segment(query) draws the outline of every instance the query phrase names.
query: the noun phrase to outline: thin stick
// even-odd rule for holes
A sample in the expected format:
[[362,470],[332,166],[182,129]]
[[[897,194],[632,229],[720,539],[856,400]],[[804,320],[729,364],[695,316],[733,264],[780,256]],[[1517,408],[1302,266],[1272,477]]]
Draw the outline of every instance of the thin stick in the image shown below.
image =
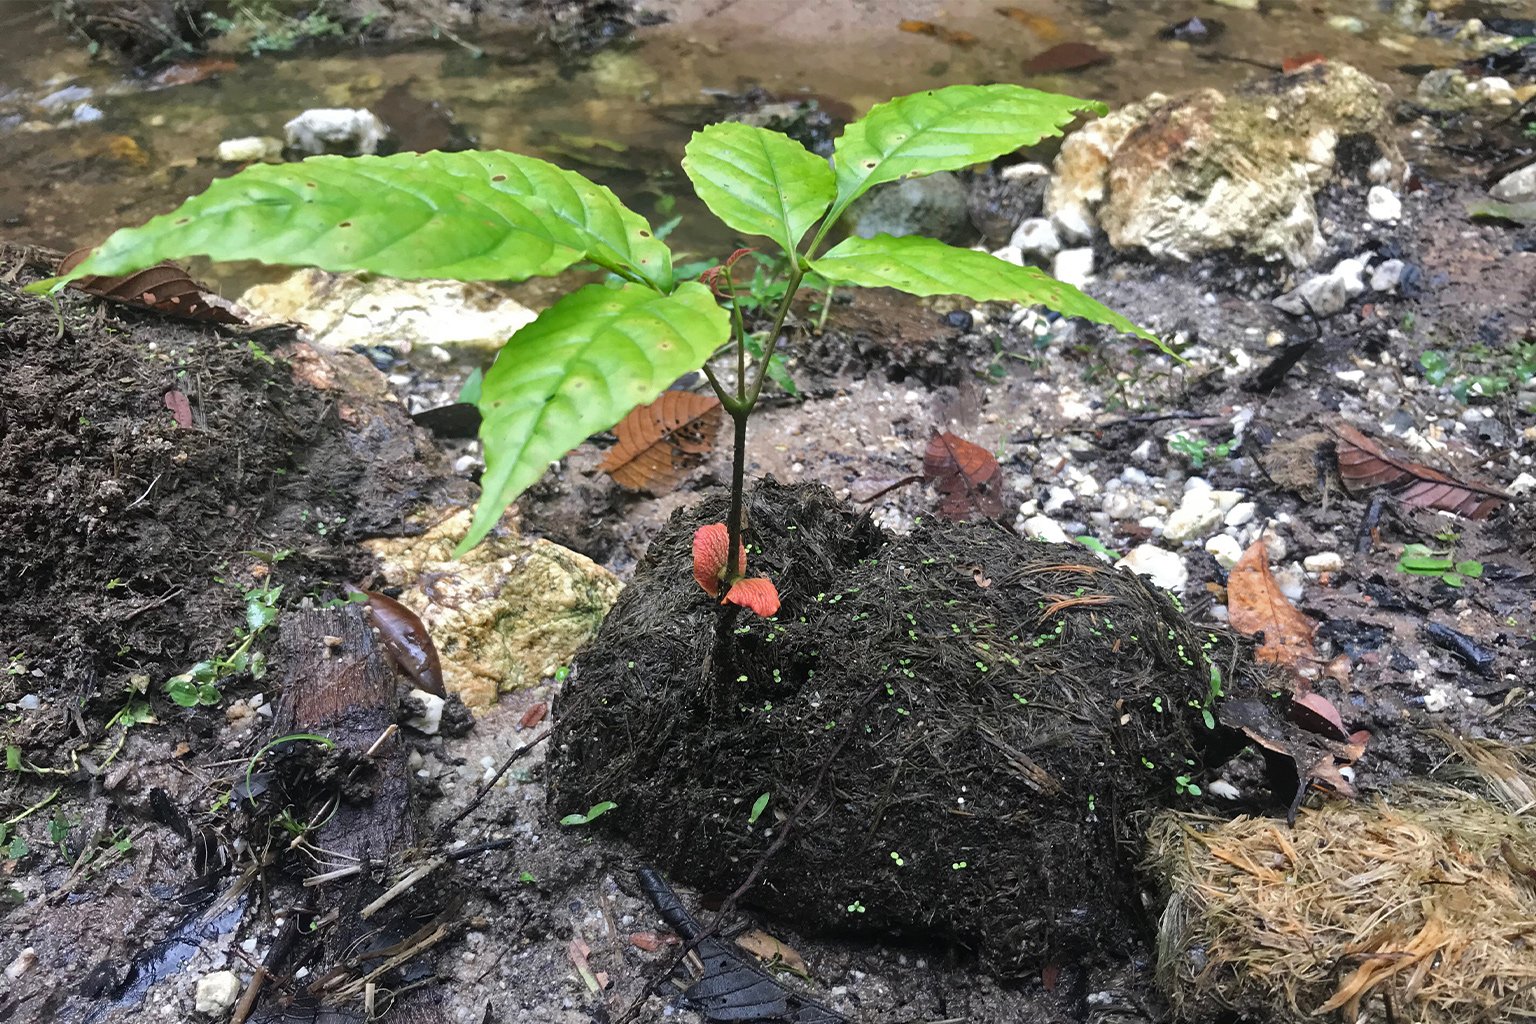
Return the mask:
[[453,818],[439,830],[440,835],[445,835],[450,832],[466,817],[472,812],[515,762],[549,737],[552,730],[546,729],[543,733],[511,753],[502,764],[492,778],[482,786],[473,799]]

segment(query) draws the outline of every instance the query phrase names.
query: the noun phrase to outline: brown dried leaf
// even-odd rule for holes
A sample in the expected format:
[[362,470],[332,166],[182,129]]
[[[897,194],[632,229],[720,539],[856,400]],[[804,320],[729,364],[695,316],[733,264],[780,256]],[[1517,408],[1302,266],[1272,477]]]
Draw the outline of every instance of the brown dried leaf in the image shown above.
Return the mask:
[[1384,486],[1401,488],[1396,496],[1406,507],[1448,511],[1472,520],[1483,519],[1509,499],[1509,494],[1483,484],[1465,482],[1383,448],[1374,440],[1347,423],[1328,427],[1334,436],[1339,473],[1346,485],[1357,488]]
[[1256,652],[1257,659],[1295,667],[1300,660],[1316,658],[1312,638],[1315,628],[1313,621],[1290,603],[1280,591],[1269,570],[1266,547],[1261,539],[1254,542],[1233,567],[1228,578],[1228,599],[1229,619],[1233,628],[1247,635],[1263,632],[1265,640]]
[[1075,41],[1057,44],[1025,61],[1023,68],[1025,74],[1034,75],[1053,74],[1080,70],[1111,62],[1113,58],[1110,54],[1090,44]]
[[961,520],[978,513],[987,518],[999,518],[1003,513],[1001,469],[995,457],[984,449],[951,433],[935,433],[926,448],[923,467],[923,479],[935,484],[941,495],[939,510],[946,518]]
[[1022,25],[1041,40],[1049,42],[1059,38],[1062,33],[1060,26],[1051,18],[1016,7],[1006,6],[993,9],[999,14]]
[[622,487],[662,494],[675,488],[687,471],[700,463],[703,456],[712,450],[723,416],[718,398],[684,391],[667,391],[654,402],[634,408],[614,429],[619,441],[608,453],[600,467]]
[[770,966],[777,964],[803,977],[808,977],[808,971],[802,956],[794,949],[761,929],[754,929],[737,937],[735,941],[742,948]]
[[190,429],[193,425],[193,415],[189,399],[183,392],[174,389],[167,392],[163,398],[164,405],[170,410],[178,426],[184,429]]
[[[115,276],[88,275],[70,283],[70,287],[113,301],[158,311],[164,314],[192,320],[239,325],[246,322],[233,313],[228,302],[192,280],[185,270],[172,263],[166,262],[127,275]],[[57,273],[66,274],[90,255],[91,249],[78,249],[62,258]]]

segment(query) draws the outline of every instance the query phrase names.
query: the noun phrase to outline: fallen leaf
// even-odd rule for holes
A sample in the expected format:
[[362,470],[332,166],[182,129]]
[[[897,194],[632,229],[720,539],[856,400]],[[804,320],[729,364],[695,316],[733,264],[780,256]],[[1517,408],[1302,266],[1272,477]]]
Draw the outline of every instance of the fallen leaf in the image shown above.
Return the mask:
[[635,408],[614,428],[619,442],[610,450],[599,468],[626,489],[647,491],[659,495],[675,488],[687,470],[694,468],[713,447],[722,419],[719,398],[682,391],[668,391],[655,401]]
[[[69,287],[112,301],[154,310],[168,315],[195,320],[238,325],[246,322],[233,313],[228,302],[192,280],[186,271],[172,263],[166,262],[127,275],[115,276],[88,275],[71,282]],[[66,274],[90,255],[91,249],[78,249],[62,258],[57,273]]]
[[976,36],[969,32],[948,29],[931,22],[908,19],[900,22],[898,28],[904,32],[925,35],[936,38],[948,44],[968,48],[978,41]]
[[1025,61],[1023,68],[1025,74],[1033,75],[1052,74],[1082,70],[1091,67],[1109,63],[1113,60],[1111,55],[1089,44],[1080,42],[1067,42],[1055,45]]
[[1007,6],[994,8],[995,12],[1023,26],[1043,41],[1049,42],[1058,39],[1062,34],[1059,25],[1052,19],[1043,15],[1027,11],[1017,7]]
[[1291,709],[1291,719],[1306,730],[1346,742],[1350,740],[1350,735],[1343,723],[1339,712],[1332,702],[1320,694],[1309,690],[1298,694],[1294,697]]
[[164,68],[150,77],[150,84],[158,88],[194,84],[215,76],[225,71],[235,70],[237,64],[232,60],[208,57],[174,63]]
[[[694,578],[710,597],[717,597],[728,566],[728,531],[725,524],[717,523],[701,527],[695,532],[693,540],[693,568]],[[738,564],[744,569],[746,562],[746,546],[740,545]]]
[[803,977],[808,977],[808,971],[802,956],[796,950],[761,929],[754,929],[737,937],[735,941],[742,948],[770,966],[778,964]]
[[1363,489],[1381,486],[1400,488],[1394,496],[1406,507],[1453,512],[1469,519],[1483,519],[1509,499],[1508,494],[1484,484],[1462,481],[1384,448],[1371,438],[1347,423],[1328,427],[1336,439],[1335,450],[1340,477],[1347,485]]
[[780,607],[780,600],[775,586],[770,580],[761,577],[740,580],[732,584],[723,601],[746,608],[765,618],[776,615]]
[[1256,659],[1296,667],[1301,660],[1316,657],[1312,639],[1315,628],[1313,621],[1290,603],[1280,591],[1269,569],[1266,546],[1261,538],[1253,543],[1233,567],[1228,577],[1228,599],[1229,619],[1233,628],[1247,635],[1264,633],[1264,641],[1256,652]]
[[991,587],[992,581],[985,573],[982,565],[974,565],[970,567],[973,578],[978,588],[985,589]]
[[189,399],[184,393],[178,390],[170,390],[163,397],[164,404],[171,412],[179,427],[183,429],[190,429],[193,425],[193,417]]
[[518,722],[518,727],[525,730],[537,726],[547,715],[549,707],[547,703],[540,701],[533,704],[523,713]]
[[998,518],[1004,511],[1001,492],[1001,469],[995,457],[984,449],[951,433],[934,433],[925,451],[922,478],[935,484],[941,495],[939,512],[947,518],[959,520],[978,512],[988,518]]
[[1282,59],[1282,73],[1290,74],[1312,65],[1326,62],[1327,58],[1323,53],[1311,52],[1286,57]]
[[630,943],[637,948],[652,952],[664,945],[675,945],[680,941],[676,935],[668,934],[664,935],[654,931],[639,931],[630,933],[629,938]]

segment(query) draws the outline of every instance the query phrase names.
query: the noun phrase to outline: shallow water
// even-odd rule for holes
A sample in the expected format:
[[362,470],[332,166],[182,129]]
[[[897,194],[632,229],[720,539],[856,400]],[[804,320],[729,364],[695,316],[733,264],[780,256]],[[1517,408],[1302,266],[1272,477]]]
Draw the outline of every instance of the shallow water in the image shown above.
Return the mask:
[[[87,52],[32,1],[0,5],[0,235],[66,250],[95,243],[117,226],[141,222],[238,168],[213,159],[220,139],[252,135],[281,136],[283,123],[309,106],[373,106],[390,90],[445,105],[482,148],[503,148],[543,156],[602,180],[654,221],[665,220],[674,196],[687,191],[677,166],[690,131],[732,109],[728,96],[759,85],[783,99],[813,95],[850,114],[895,94],[957,82],[1010,81],[1122,103],[1156,91],[1229,86],[1296,55],[1317,52],[1355,64],[1404,94],[1417,81],[1405,66],[1449,63],[1467,56],[1460,44],[1416,30],[1425,21],[1420,0],[1331,0],[1306,4],[1265,0],[1263,12],[1234,9],[1212,0],[1138,0],[1132,3],[1020,0],[1016,3],[859,0],[814,4],[796,0],[663,0],[648,5],[670,19],[577,66],[552,59],[528,37],[459,35],[461,39],[385,49],[311,49],[288,55],[215,54],[233,65],[204,81],[165,87]],[[1111,62],[1075,72],[1029,76],[1023,62],[1054,44],[1085,42],[1110,54]],[[728,245],[684,198],[675,207],[685,217],[672,241],[681,248],[712,251]],[[1195,15],[1225,27],[1215,41],[1199,46],[1159,38],[1160,30]],[[248,267],[215,271],[211,283],[231,290],[254,277]],[[1365,29],[1357,34],[1328,24],[1334,14],[1359,18]],[[929,22],[938,35],[917,33],[903,21]]]

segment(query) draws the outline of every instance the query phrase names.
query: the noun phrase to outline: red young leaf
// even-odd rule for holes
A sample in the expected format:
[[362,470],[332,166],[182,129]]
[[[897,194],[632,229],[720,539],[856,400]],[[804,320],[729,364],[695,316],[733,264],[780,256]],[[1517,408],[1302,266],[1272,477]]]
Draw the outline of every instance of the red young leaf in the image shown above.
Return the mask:
[[765,618],[778,614],[780,605],[779,595],[773,583],[765,578],[752,578],[738,581],[731,586],[723,601],[746,608]]
[[[700,527],[695,533],[693,540],[693,571],[695,580],[712,597],[719,596],[721,583],[728,566],[728,532],[725,524],[717,523]],[[739,567],[744,569],[746,564],[746,547],[741,544],[739,554]]]
[[1472,519],[1484,519],[1509,498],[1508,494],[1483,484],[1465,482],[1385,449],[1370,437],[1348,424],[1329,427],[1337,439],[1335,447],[1340,476],[1347,485],[1363,488],[1382,486],[1403,487],[1396,495],[1406,507],[1447,511]]
[[[192,280],[186,271],[172,263],[166,262],[127,275],[115,276],[88,275],[71,282],[70,287],[117,302],[156,310],[164,314],[188,319],[238,325],[246,322],[230,311],[228,302]],[[62,258],[58,270],[58,274],[66,274],[90,255],[91,249],[78,249]]]
[[193,426],[193,415],[188,397],[182,392],[178,390],[171,390],[165,394],[163,400],[166,408],[170,410],[179,427],[187,430]]
[[960,520],[977,513],[988,518],[997,518],[1003,514],[1001,469],[996,459],[984,449],[951,433],[934,433],[925,451],[922,478],[935,484],[942,495],[939,510],[947,519]]
[[599,468],[608,474],[621,486],[631,490],[644,490],[660,495],[675,488],[687,470],[697,465],[713,447],[722,417],[719,398],[684,391],[666,391],[657,401],[636,407],[614,428],[619,442],[610,450]]

